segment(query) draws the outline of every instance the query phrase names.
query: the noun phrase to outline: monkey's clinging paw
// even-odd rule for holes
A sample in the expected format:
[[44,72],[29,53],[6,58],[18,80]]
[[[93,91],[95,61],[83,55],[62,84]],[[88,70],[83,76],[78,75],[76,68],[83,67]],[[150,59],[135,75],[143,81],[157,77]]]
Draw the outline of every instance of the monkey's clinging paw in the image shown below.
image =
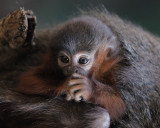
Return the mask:
[[86,101],[90,99],[92,91],[92,87],[91,80],[90,80],[85,76],[83,76],[79,74],[75,73],[72,78],[69,82],[68,85],[68,89],[66,99],[66,100],[70,101],[68,100],[74,100],[78,102],[82,100]]

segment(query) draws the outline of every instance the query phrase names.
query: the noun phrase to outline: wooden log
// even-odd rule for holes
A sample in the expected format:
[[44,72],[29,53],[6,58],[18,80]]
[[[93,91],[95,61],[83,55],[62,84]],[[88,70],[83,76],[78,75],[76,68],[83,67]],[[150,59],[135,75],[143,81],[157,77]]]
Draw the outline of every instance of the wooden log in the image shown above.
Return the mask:
[[24,46],[31,46],[35,45],[34,40],[34,34],[36,23],[36,17],[31,10],[26,11],[22,8],[19,9],[11,13],[7,16],[0,20],[0,45],[1,49],[4,45],[6,46],[7,44],[10,48],[15,49]]

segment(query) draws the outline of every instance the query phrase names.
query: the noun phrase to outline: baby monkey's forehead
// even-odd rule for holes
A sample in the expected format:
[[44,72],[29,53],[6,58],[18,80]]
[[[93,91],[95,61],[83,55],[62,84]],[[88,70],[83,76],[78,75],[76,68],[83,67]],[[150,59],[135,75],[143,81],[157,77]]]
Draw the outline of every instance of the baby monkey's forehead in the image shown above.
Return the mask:
[[94,42],[96,40],[101,40],[103,38],[108,36],[110,30],[109,29],[106,25],[97,19],[92,17],[84,16],[86,17],[81,17],[73,19],[67,22],[61,26],[59,28],[57,31],[56,36],[58,39],[61,38],[65,41],[71,42],[72,41],[79,42],[83,43],[83,42],[87,43],[88,42]]
[[112,33],[108,27],[103,23],[97,19],[92,17],[90,17],[84,16],[86,17],[81,17],[73,19],[72,20],[67,22],[61,26],[59,28],[54,36],[54,40],[52,40],[56,43],[54,43],[58,49],[62,49],[66,50],[70,53],[73,54],[78,52],[83,51],[91,52],[96,49],[99,45],[100,44],[104,43],[104,40],[107,40],[109,36],[110,37]]
[[80,42],[75,42],[71,41],[73,42],[68,42],[63,44],[62,47],[62,49],[67,51],[68,53],[72,54],[84,52],[83,53],[85,52],[86,53],[91,53],[97,49],[98,47],[97,43],[95,42],[87,43],[89,42],[82,42],[84,43]]

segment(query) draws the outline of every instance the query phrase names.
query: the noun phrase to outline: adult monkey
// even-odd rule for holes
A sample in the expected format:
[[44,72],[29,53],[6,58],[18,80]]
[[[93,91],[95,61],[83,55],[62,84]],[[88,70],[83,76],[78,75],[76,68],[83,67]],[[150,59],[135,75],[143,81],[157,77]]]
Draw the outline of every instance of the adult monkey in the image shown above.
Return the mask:
[[[159,78],[160,74],[159,67],[160,69],[160,55],[159,57],[160,49],[159,38],[127,22],[122,20],[118,17],[110,14],[104,9],[103,11],[96,10],[87,12],[83,12],[83,15],[89,15],[95,17],[100,20],[108,26],[113,32],[117,37],[121,45],[121,51],[120,56],[124,58],[118,64],[119,67],[116,71],[115,78],[118,80],[117,85],[119,88],[124,101],[126,105],[126,114],[123,119],[116,122],[111,122],[111,127],[115,127],[122,128],[126,127],[129,128],[133,127],[140,128],[147,128],[156,127],[160,126],[159,122],[160,106],[159,94],[160,88],[160,82]],[[20,94],[8,89],[13,86],[15,78],[19,76],[22,72],[28,68],[27,66],[39,65],[41,62],[39,58],[39,54],[45,52],[45,44],[50,41],[50,34],[55,31],[53,30],[47,30],[47,35],[46,32],[42,32],[37,35],[37,45],[33,49],[23,48],[15,50],[9,49],[1,50],[5,51],[0,55],[6,57],[5,60],[3,59],[0,64],[1,68],[1,83],[0,104],[1,109],[0,114],[1,124],[5,127],[29,128],[40,127],[46,128],[51,127],[59,128],[66,127],[75,127],[79,128],[90,127],[102,127],[104,126],[99,126],[102,122],[95,124],[94,123],[106,117],[107,113],[104,109],[92,104],[68,102],[63,99],[64,98],[58,97],[54,98],[37,96],[29,96]],[[12,61],[9,55],[12,55]],[[6,69],[5,65],[9,65]]]

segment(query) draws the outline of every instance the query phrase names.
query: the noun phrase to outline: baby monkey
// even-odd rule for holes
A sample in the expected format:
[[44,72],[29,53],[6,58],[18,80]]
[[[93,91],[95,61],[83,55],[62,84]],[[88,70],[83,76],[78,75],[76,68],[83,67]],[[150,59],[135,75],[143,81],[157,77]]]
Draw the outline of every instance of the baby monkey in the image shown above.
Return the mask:
[[82,16],[74,19],[58,26],[51,34],[51,38],[49,44],[49,49],[45,55],[42,65],[35,67],[21,76],[20,79],[17,90],[23,93],[28,94],[47,94],[52,93],[58,95],[66,94],[66,100],[73,100],[78,102],[82,100],[85,102],[94,103],[103,107],[108,111],[112,120],[117,120],[123,115],[125,110],[125,106],[124,102],[116,85],[116,79],[114,76],[116,65],[120,60],[118,54],[120,50],[120,45],[115,35],[106,24],[99,20],[95,18],[88,16]]
[[72,100],[72,99],[76,101],[84,100],[85,101],[89,100],[92,92],[92,81],[88,78],[88,74],[90,70],[93,65],[94,59],[94,52],[90,53],[84,52],[79,52],[73,55],[71,55],[65,51],[61,51],[58,57],[58,64],[62,69],[64,74],[70,78],[67,83],[66,90],[66,99],[68,100]]

